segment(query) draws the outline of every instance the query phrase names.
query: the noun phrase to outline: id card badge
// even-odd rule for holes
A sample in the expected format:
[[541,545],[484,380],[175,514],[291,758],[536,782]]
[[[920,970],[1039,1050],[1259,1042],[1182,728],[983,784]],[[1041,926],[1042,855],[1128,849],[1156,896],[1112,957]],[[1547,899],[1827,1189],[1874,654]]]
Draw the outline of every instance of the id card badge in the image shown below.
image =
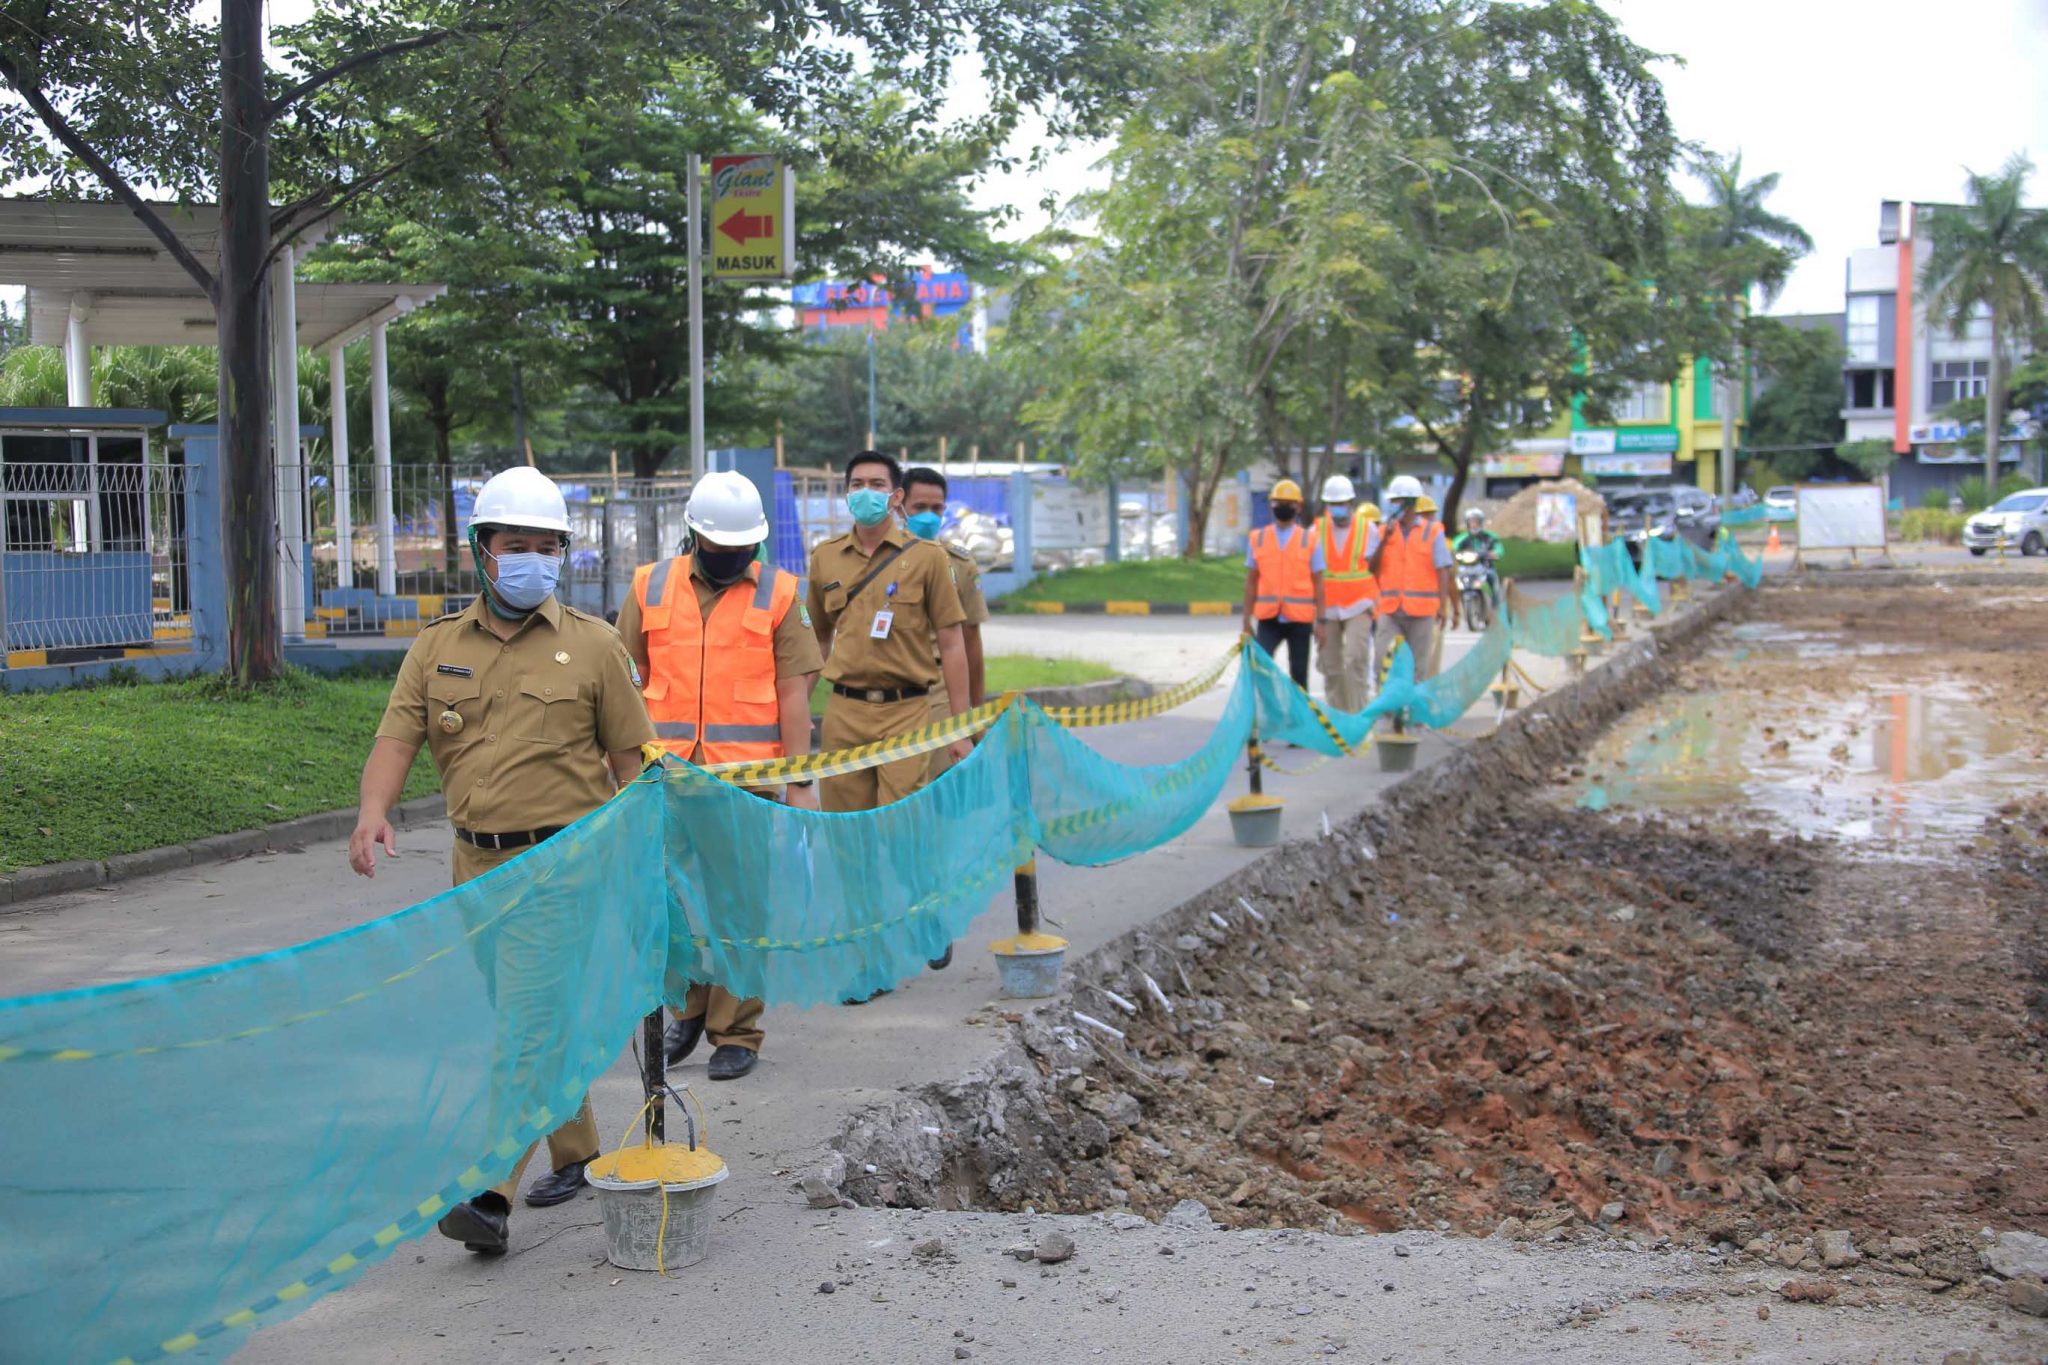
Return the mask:
[[893,610],[884,610],[877,613],[873,618],[870,633],[870,638],[878,640],[885,640],[889,639],[893,622]]

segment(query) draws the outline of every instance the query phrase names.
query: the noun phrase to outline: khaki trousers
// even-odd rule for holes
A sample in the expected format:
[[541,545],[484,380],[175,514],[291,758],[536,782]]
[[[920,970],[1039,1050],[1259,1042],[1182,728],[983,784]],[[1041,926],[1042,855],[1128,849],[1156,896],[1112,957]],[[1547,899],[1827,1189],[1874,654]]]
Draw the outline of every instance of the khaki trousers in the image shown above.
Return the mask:
[[684,1009],[678,1017],[684,1019],[703,1018],[705,1035],[714,1047],[737,1046],[758,1053],[766,1036],[758,1024],[765,1010],[764,1001],[757,999],[740,999],[721,987],[704,983],[693,983],[688,991]]
[[[506,925],[495,937],[495,956],[478,959],[494,1001],[518,1004],[522,964],[549,957],[551,944],[524,936],[516,925]],[[600,1139],[587,1092],[573,1118],[547,1135],[552,1168],[592,1158],[600,1152]],[[481,849],[457,839],[453,846],[453,884],[460,886],[525,851]],[[493,1190],[511,1203],[537,1144],[529,1144],[508,1178]],[[556,987],[551,978],[543,980],[540,990],[551,994]]]
[[1318,666],[1325,679],[1326,698],[1332,708],[1346,713],[1364,710],[1371,696],[1375,623],[1373,613],[1368,610],[1349,619],[1326,621],[1324,642],[1318,653]]
[[1434,675],[1437,656],[1434,651],[1437,623],[1435,616],[1413,616],[1397,611],[1381,618],[1382,626],[1378,633],[1381,657],[1385,658],[1397,638],[1406,642],[1413,655],[1415,679],[1419,682]]
[[[896,737],[918,729],[929,723],[930,701],[925,695],[887,703],[872,703],[831,694],[821,723],[820,750],[831,752]],[[827,812],[848,812],[872,809],[895,802],[923,787],[931,772],[927,756],[921,754],[855,772],[819,780],[820,807]]]

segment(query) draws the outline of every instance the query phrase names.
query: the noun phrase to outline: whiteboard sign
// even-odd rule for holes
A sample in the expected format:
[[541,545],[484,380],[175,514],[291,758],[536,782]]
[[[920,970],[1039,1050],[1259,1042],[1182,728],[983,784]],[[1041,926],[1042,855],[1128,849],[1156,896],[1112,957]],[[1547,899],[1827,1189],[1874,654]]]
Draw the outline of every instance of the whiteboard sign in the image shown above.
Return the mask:
[[1031,510],[1031,535],[1034,549],[1076,549],[1106,546],[1109,540],[1108,494],[1103,490],[1082,489],[1058,478],[1039,478],[1032,481]]
[[1888,541],[1884,491],[1878,484],[1852,484],[1848,485],[1801,485],[1796,488],[1798,549],[1803,550],[1886,550]]

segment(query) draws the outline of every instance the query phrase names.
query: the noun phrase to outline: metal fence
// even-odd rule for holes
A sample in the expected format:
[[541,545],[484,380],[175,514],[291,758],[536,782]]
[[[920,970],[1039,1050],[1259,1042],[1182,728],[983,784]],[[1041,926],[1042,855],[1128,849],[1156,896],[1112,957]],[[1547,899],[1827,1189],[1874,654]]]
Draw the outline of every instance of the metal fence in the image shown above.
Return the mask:
[[7,462],[0,466],[0,524],[4,524],[4,554],[0,554],[0,634],[8,651],[141,648],[190,642],[192,631],[187,559],[185,471],[181,465],[142,461],[139,445],[135,461]]

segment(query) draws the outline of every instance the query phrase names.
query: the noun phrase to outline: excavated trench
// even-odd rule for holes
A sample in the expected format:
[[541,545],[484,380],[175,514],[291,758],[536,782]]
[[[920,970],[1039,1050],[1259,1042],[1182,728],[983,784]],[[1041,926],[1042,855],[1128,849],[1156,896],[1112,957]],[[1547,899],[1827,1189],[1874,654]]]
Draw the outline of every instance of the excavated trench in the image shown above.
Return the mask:
[[1906,1270],[1943,1284],[1975,1273],[1967,1239],[1984,1223],[2048,1230],[2048,1054],[2048,786],[2047,591],[1944,587],[1807,586],[1719,600],[1398,789],[1382,807],[1329,838],[1290,845],[1226,886],[1078,964],[1072,1009],[1113,1024],[1121,1040],[1056,1007],[1012,1015],[1012,1043],[980,1073],[863,1115],[844,1134],[851,1197],[867,1203],[1160,1214],[1192,1198],[1225,1225],[1562,1234],[1573,1225],[1752,1247],[1813,1228],[1852,1228],[1864,1246],[1924,1244]]

